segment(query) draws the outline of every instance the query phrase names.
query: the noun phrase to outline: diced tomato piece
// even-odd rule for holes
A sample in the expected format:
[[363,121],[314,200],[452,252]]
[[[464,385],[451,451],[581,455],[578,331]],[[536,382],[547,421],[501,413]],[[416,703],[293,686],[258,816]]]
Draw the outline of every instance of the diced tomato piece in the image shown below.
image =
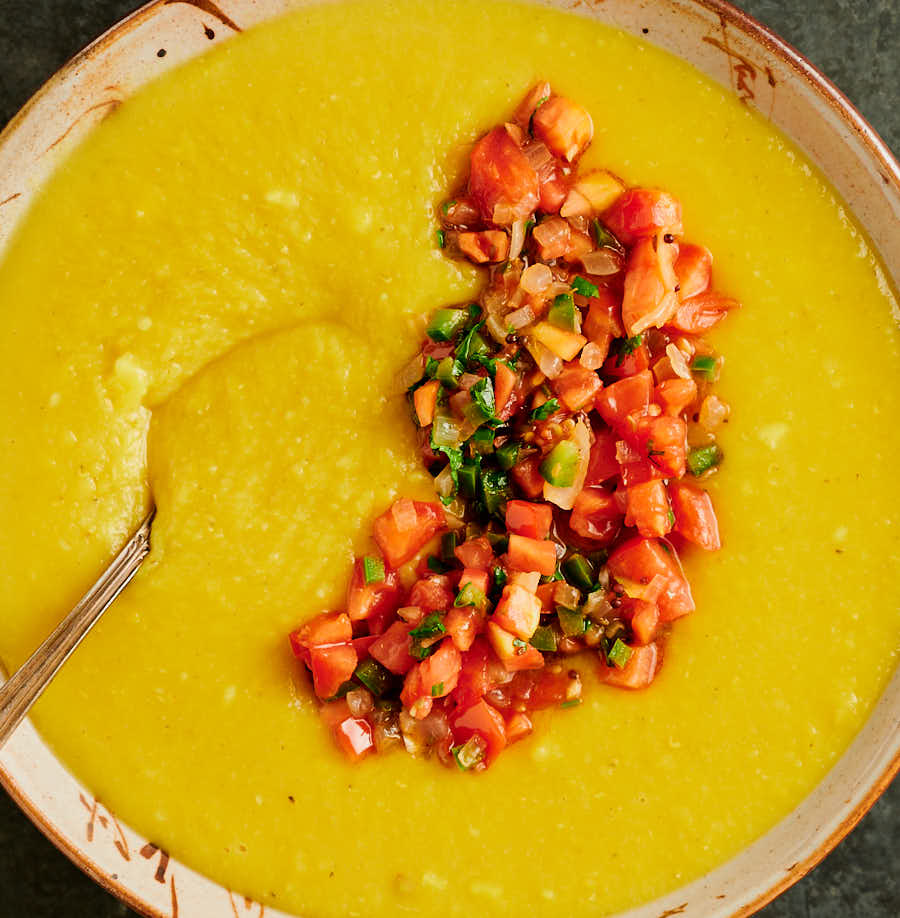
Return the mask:
[[366,719],[352,716],[346,701],[341,700],[324,705],[321,710],[321,717],[328,727],[337,746],[352,762],[357,762],[370,752],[374,751],[375,747],[371,726]]
[[509,532],[518,534],[530,538],[543,540],[548,536],[552,522],[552,507],[547,504],[541,504],[519,500],[510,500],[507,504],[505,516],[506,527]]
[[485,595],[488,593],[491,578],[489,574],[486,570],[473,568],[464,568],[459,581],[458,587],[461,592],[466,585],[471,584],[473,588]]
[[460,251],[475,264],[498,263],[506,260],[509,253],[510,239],[508,234],[501,230],[487,230],[476,232],[462,232],[458,234],[457,240]]
[[[444,697],[454,691],[457,685],[462,663],[462,658],[460,652],[450,638],[444,638],[437,650],[418,665],[419,677],[424,690],[423,695],[432,698]],[[401,700],[409,707],[407,700],[401,696]]]
[[540,602],[542,613],[550,611],[554,611],[554,599],[556,586],[556,582],[551,581],[547,583],[538,585],[534,591]]
[[374,521],[373,528],[374,538],[389,566],[396,568],[408,561],[435,535],[446,528],[446,518],[442,508],[438,504],[401,498]]
[[529,644],[523,639],[508,631],[491,619],[487,624],[486,634],[491,646],[505,668],[509,672],[532,669],[541,669],[544,665],[544,658],[540,651]]
[[[657,478],[663,478],[663,472],[658,468],[642,453],[635,447],[625,440],[620,440],[616,442],[617,460],[619,464],[622,484],[625,488]],[[634,424],[636,428],[637,421],[635,418]]]
[[551,540],[540,540],[523,536],[516,533],[510,534],[507,555],[510,566],[520,571],[536,571],[545,576],[550,576],[555,573],[557,562],[556,543]]
[[379,634],[372,634],[352,639],[351,644],[356,652],[359,663],[371,655],[369,652],[372,645],[378,638]]
[[659,478],[627,487],[627,505],[625,523],[630,526],[635,526],[640,534],[647,538],[662,537],[671,530],[670,509],[665,483]]
[[520,462],[511,469],[513,478],[520,489],[526,496],[533,499],[542,496],[545,481],[539,470],[541,459],[537,456],[532,456]]
[[464,708],[475,703],[493,686],[488,672],[491,665],[497,666],[495,657],[486,639],[478,635],[473,642],[469,650],[462,653],[462,665],[457,687],[454,693],[454,698],[460,707]]
[[611,431],[606,429],[594,433],[594,442],[591,448],[590,460],[587,475],[585,481],[585,487],[599,485],[619,474],[619,467],[616,456],[616,435]]
[[566,364],[560,375],[551,384],[553,391],[559,398],[564,407],[573,412],[578,411],[593,402],[602,385],[597,373],[586,368],[576,361]]
[[680,482],[672,482],[669,486],[669,493],[675,518],[675,531],[689,541],[706,550],[714,551],[721,548],[721,543],[716,515],[708,492],[692,485]]
[[633,433],[632,425],[627,421],[634,412],[645,413],[649,405],[653,386],[653,376],[647,369],[638,373],[604,387],[597,397],[595,403],[596,410],[607,424],[623,436]]
[[618,379],[629,377],[648,369],[650,363],[650,352],[645,344],[641,344],[628,353],[610,353],[606,359],[601,370],[603,376]]
[[472,646],[477,635],[483,630],[486,619],[486,612],[480,611],[470,605],[465,607],[452,607],[448,612],[444,620],[444,625],[447,634],[460,651],[468,651]]
[[352,638],[352,623],[346,613],[321,613],[306,623],[299,629],[293,632],[289,636],[290,645],[294,656],[300,658],[309,666],[309,652],[312,647],[325,645],[342,644],[349,642]]
[[601,663],[599,670],[600,680],[609,685],[635,690],[642,689],[650,685],[655,677],[662,663],[662,652],[659,643],[652,643],[645,646],[632,647],[631,656],[623,669]]
[[677,245],[663,241],[663,233],[656,236],[641,238],[632,249],[626,270],[622,308],[622,320],[628,336],[634,336],[652,327],[660,327],[668,322],[679,305],[678,296],[675,290],[677,279],[674,269],[674,260],[677,254]]
[[347,598],[347,613],[351,621],[367,619],[392,612],[400,605],[401,594],[397,572],[385,566],[385,580],[366,584],[365,579],[364,558],[357,558],[354,563]]
[[311,668],[315,691],[319,698],[326,699],[334,696],[342,684],[351,678],[358,662],[356,651],[350,643],[314,646],[309,651]]
[[[539,171],[540,186],[539,197],[539,210],[546,214],[557,214],[565,201],[569,193],[569,181],[559,170],[554,160],[550,169],[543,169]],[[542,174],[546,171],[548,173],[546,177]]]
[[697,397],[697,386],[693,379],[684,379],[679,377],[662,381],[656,388],[654,392],[655,401],[659,404],[665,414],[672,417],[678,417]]
[[540,582],[540,573],[535,571],[510,571],[508,577],[508,583],[517,585],[531,593],[536,593]]
[[624,619],[629,622],[636,641],[639,645],[648,645],[656,638],[660,618],[658,606],[653,602],[636,598],[625,598],[618,610]]
[[490,542],[484,535],[467,541],[455,548],[454,555],[467,568],[482,570],[490,570],[494,565],[496,561]]
[[532,120],[534,135],[544,143],[553,155],[571,163],[581,155],[591,142],[593,135],[593,123],[588,111],[565,97],[555,96],[536,108]]
[[437,380],[431,380],[416,389],[413,395],[414,410],[420,427],[426,427],[433,423],[438,394],[442,384]]
[[500,599],[492,617],[492,621],[521,639],[527,641],[532,637],[539,624],[541,611],[541,601],[534,593],[517,584],[507,584],[504,588]]
[[686,426],[683,419],[664,415],[642,417],[638,419],[632,440],[641,456],[646,457],[654,467],[660,471],[662,477],[671,478],[681,478],[685,474],[687,449],[686,436]]
[[399,675],[405,674],[415,665],[416,661],[409,653],[410,645],[409,632],[410,626],[402,621],[396,621],[370,646],[369,652],[372,657],[392,672]]
[[695,607],[688,582],[685,578],[674,550],[667,544],[654,540],[637,537],[615,547],[608,560],[608,568],[611,575],[624,584],[627,592],[633,586],[637,588],[651,584],[657,575],[665,579],[665,587],[656,600],[659,607],[662,622],[672,621],[693,611]]
[[609,288],[598,284],[598,296],[588,298],[589,308],[582,327],[583,334],[592,342],[606,349],[613,338],[621,337],[624,331],[621,321],[621,297]]
[[682,234],[681,206],[679,201],[669,193],[653,189],[633,188],[621,194],[603,216],[604,222],[620,241],[626,245],[633,245],[640,239],[663,233]]
[[533,732],[533,723],[526,713],[515,713],[506,720],[506,731],[507,743],[511,744],[526,737]]
[[602,546],[611,544],[620,531],[623,520],[623,512],[613,494],[601,488],[591,487],[584,489],[576,498],[569,521],[570,528],[577,534]]
[[729,311],[739,308],[739,301],[711,291],[683,300],[666,322],[666,326],[688,334],[702,334],[715,326]]
[[705,292],[708,288],[710,283],[712,267],[712,255],[708,248],[700,245],[682,243],[679,248],[679,254],[674,266],[679,288],[679,297],[682,301]]
[[[504,420],[510,416],[512,407],[510,403],[514,391],[519,381],[519,376],[506,364],[501,360],[496,362],[496,373],[494,381],[494,388],[496,412],[497,416]],[[509,413],[505,413],[507,408],[511,409]]]
[[471,736],[478,734],[487,744],[485,763],[488,767],[503,750],[507,743],[505,723],[501,713],[482,699],[468,707],[458,709],[451,718],[451,727],[455,745],[464,744]]
[[445,575],[434,574],[419,580],[413,585],[408,598],[407,605],[420,607],[425,613],[446,610],[453,605],[455,595],[450,586],[449,578]]
[[504,126],[497,126],[477,142],[471,154],[468,196],[478,208],[484,219],[497,225],[509,225],[518,220],[527,218],[537,207],[539,200],[538,176],[519,146]]

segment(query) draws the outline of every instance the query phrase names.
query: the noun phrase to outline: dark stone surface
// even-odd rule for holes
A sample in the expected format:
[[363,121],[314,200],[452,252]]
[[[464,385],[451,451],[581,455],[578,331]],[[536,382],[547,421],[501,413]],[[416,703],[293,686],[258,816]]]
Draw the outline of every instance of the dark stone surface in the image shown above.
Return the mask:
[[[900,0],[746,0],[738,5],[773,28],[808,57],[841,87],[895,151],[900,149],[900,109],[896,95],[900,84]],[[759,913],[763,918],[898,918],[900,910],[900,783],[896,781],[849,837],[808,876]],[[0,0],[0,125],[7,121],[39,85],[84,45],[139,4],[131,0]],[[36,831],[5,794],[0,791],[0,918],[111,918],[133,914],[90,881]]]

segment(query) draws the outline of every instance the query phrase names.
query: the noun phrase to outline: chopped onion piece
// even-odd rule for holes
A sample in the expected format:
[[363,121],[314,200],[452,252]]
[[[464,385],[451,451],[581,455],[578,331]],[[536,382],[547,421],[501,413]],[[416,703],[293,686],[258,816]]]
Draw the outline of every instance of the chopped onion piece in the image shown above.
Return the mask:
[[623,260],[618,254],[607,248],[602,248],[585,254],[581,259],[582,265],[587,273],[599,276],[606,276],[618,273],[623,268]]
[[465,525],[463,518],[466,511],[466,505],[464,501],[457,497],[444,507],[445,515],[448,528],[452,530],[457,530]]
[[451,468],[448,463],[434,479],[434,484],[437,494],[442,497],[449,497],[453,494],[455,487],[452,476]]
[[684,379],[691,379],[691,373],[683,355],[675,343],[669,343],[666,348],[666,354],[668,357],[673,371],[678,376]]
[[590,454],[592,442],[591,434],[584,421],[579,420],[575,427],[571,438],[579,452],[579,459],[574,481],[570,487],[563,488],[544,483],[543,492],[544,499],[565,510],[571,510],[578,495],[583,489],[590,461]]
[[413,501],[407,498],[400,498],[391,507],[391,513],[399,532],[407,532],[415,528],[417,523],[417,514]]
[[407,390],[423,376],[423,357],[421,353],[415,356],[398,374],[398,383],[403,390]]
[[520,281],[521,288],[527,293],[531,295],[544,293],[553,282],[553,276],[549,267],[542,263],[537,263],[530,266],[523,271]]
[[504,320],[493,314],[489,314],[486,320],[486,327],[492,338],[499,343],[505,343],[507,336],[507,326]]
[[730,407],[715,395],[709,395],[703,401],[700,408],[698,421],[703,428],[710,431],[716,429],[728,416],[730,412]]
[[566,218],[578,216],[587,217],[592,214],[592,209],[590,201],[576,188],[572,188],[569,192],[559,212],[561,216]]
[[554,590],[553,597],[556,604],[561,605],[569,609],[577,609],[581,599],[581,592],[576,588],[564,581],[559,581]]
[[526,304],[526,305],[508,314],[505,318],[506,323],[516,331],[532,323],[535,318],[535,313],[531,306]]
[[534,141],[529,143],[523,148],[523,152],[534,170],[538,171],[544,166],[552,161],[552,155],[546,145],[539,141]]
[[526,221],[522,219],[516,221],[512,224],[510,244],[508,255],[509,259],[517,258],[521,252],[525,239],[525,229]]
[[601,347],[593,342],[588,342],[582,350],[579,360],[579,363],[588,370],[596,370],[600,369],[605,361],[607,349]]
[[467,392],[473,385],[479,381],[480,377],[471,373],[463,373],[459,379],[459,387]]
[[360,688],[349,691],[345,699],[348,705],[351,715],[355,717],[363,717],[369,713],[374,709],[374,700],[372,695],[366,688]]
[[532,338],[528,338],[525,342],[526,348],[529,352],[540,370],[545,376],[551,379],[557,378],[562,372],[564,363],[562,359],[553,353],[541,343]]

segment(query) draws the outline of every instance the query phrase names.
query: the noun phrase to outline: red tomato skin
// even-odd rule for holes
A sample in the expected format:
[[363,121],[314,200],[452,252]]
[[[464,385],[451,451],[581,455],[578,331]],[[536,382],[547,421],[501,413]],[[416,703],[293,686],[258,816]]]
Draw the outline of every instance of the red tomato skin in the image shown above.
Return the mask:
[[540,651],[527,643],[523,646],[515,644],[516,636],[492,619],[487,624],[486,635],[490,644],[498,658],[508,672],[517,672],[521,670],[539,669],[544,666],[544,658]]
[[623,521],[623,514],[614,495],[601,488],[585,488],[576,498],[569,520],[569,524],[572,530],[582,537],[590,540],[599,547],[610,545],[618,535]]
[[650,362],[650,355],[649,350],[645,344],[641,344],[630,353],[625,355],[613,353],[609,355],[605,361],[601,371],[605,377],[620,379],[631,377],[648,369]]
[[449,585],[449,578],[445,575],[432,574],[415,582],[411,590],[406,605],[419,607],[426,613],[445,610],[452,606],[455,596]]
[[487,748],[485,758],[485,765],[490,766],[507,744],[505,721],[499,711],[482,699],[468,707],[459,709],[451,716],[451,728],[454,738],[454,745],[463,744],[476,733],[486,742]]
[[462,652],[461,669],[454,698],[462,709],[475,703],[493,686],[489,674],[489,668],[491,664],[496,665],[496,658],[484,636],[476,636],[469,650]]
[[645,646],[632,647],[632,653],[627,664],[621,670],[614,666],[608,666],[601,662],[599,669],[600,680],[611,686],[633,690],[640,690],[650,685],[654,679],[662,663],[663,652],[660,643],[652,643]]
[[641,238],[631,250],[626,270],[622,308],[622,320],[629,337],[639,334],[650,328],[664,326],[679,306],[678,296],[675,291],[677,280],[674,270],[674,261],[677,254],[677,246],[672,243],[665,243],[661,234],[656,236]]
[[494,385],[497,416],[504,420],[511,416],[513,408],[511,398],[519,380],[519,376],[501,360],[497,362]]
[[473,568],[464,568],[460,577],[458,587],[460,591],[468,584],[472,585],[474,589],[478,590],[486,596],[488,592],[490,584],[490,576],[487,571]]
[[447,633],[457,648],[462,652],[470,650],[478,634],[483,630],[487,615],[470,606],[451,608],[444,619],[444,625]]
[[540,460],[537,456],[532,456],[515,465],[512,470],[512,477],[522,492],[528,497],[533,499],[543,495],[544,480],[539,471]]
[[646,645],[652,643],[656,638],[660,620],[659,609],[655,602],[634,598],[626,598],[619,608],[619,612],[622,616],[631,626],[635,641],[639,645]]
[[715,551],[722,548],[717,519],[709,492],[684,482],[672,482],[669,486],[669,494],[675,519],[675,531],[685,539],[708,551]]
[[635,412],[645,413],[649,406],[653,385],[652,373],[645,370],[634,375],[611,384],[603,388],[596,398],[595,405],[596,409],[605,422],[622,436],[628,436],[634,430],[628,420]]
[[579,411],[588,405],[592,404],[602,385],[597,373],[584,367],[576,361],[566,364],[561,374],[550,385],[564,407],[573,412]]
[[686,425],[683,419],[663,415],[642,417],[638,419],[632,440],[638,452],[650,462],[659,472],[661,477],[672,478],[680,478],[684,476],[686,469],[687,443],[686,438]]
[[488,539],[484,535],[474,539],[470,539],[457,547],[454,552],[457,559],[467,568],[482,570],[491,570],[496,562],[495,555]]
[[488,222],[507,225],[519,219],[525,219],[537,208],[540,196],[537,174],[520,148],[503,125],[493,129],[476,143],[470,158],[469,197],[479,210],[484,220]]
[[394,505],[374,521],[373,528],[374,538],[388,565],[392,568],[397,568],[411,559],[432,537],[446,528],[446,518],[442,509],[438,504],[418,501],[408,501],[415,509],[416,521],[412,527],[404,531],[400,530],[393,513],[394,507],[401,501],[396,501]]
[[634,245],[640,238],[648,237],[664,231],[679,236],[682,232],[681,204],[675,197],[664,191],[640,188],[632,188],[623,193],[603,215],[603,221],[624,245]]
[[585,487],[598,486],[619,474],[619,466],[616,456],[616,435],[610,430],[594,431],[594,443],[592,444],[588,469],[585,481]]
[[507,743],[511,744],[525,738],[533,732],[533,723],[526,713],[515,713],[506,720],[506,729]]
[[536,595],[517,584],[506,584],[491,619],[504,629],[526,641],[532,637],[540,621],[541,601]]
[[395,611],[400,606],[401,594],[397,572],[386,566],[384,582],[365,584],[364,565],[363,558],[357,558],[354,563],[347,598],[347,613],[351,621],[366,619]]
[[327,646],[348,643],[352,638],[352,624],[346,613],[321,613],[310,620],[289,635],[289,641],[293,655],[302,660],[306,665],[310,664],[310,649],[316,646]]
[[533,539],[543,540],[547,538],[552,522],[552,507],[547,504],[540,504],[519,500],[510,500],[507,504],[505,517],[506,527],[509,532]]
[[553,155],[570,163],[579,157],[591,142],[593,135],[593,123],[590,115],[586,109],[564,97],[555,96],[537,107],[531,119],[534,135],[544,143]]
[[[418,664],[417,670],[411,671],[408,675],[401,698],[407,709],[420,697],[436,698],[445,696],[453,692],[457,686],[463,658],[451,638],[445,638],[434,653]],[[419,694],[412,696],[407,694],[407,686],[411,684],[413,672],[417,672],[420,685]]]
[[679,249],[679,254],[674,266],[679,288],[679,298],[683,301],[706,291],[710,284],[713,258],[710,251],[703,246],[694,244],[682,243]]
[[608,558],[608,570],[614,578],[638,584],[648,584],[658,574],[665,578],[666,586],[657,601],[662,622],[670,622],[693,611],[695,607],[689,586],[673,548],[666,543],[638,536],[616,547]]
[[354,638],[351,643],[357,655],[358,661],[361,662],[370,656],[369,651],[372,645],[378,638],[379,634],[370,634],[358,638]]
[[356,651],[350,643],[342,644],[315,646],[310,649],[310,664],[316,693],[319,698],[326,699],[334,696],[342,684],[351,678],[358,662]]
[[671,530],[672,524],[669,517],[670,509],[665,483],[659,478],[627,487],[627,500],[625,525],[636,527],[640,535],[646,538],[663,537]]
[[369,654],[386,668],[397,675],[404,675],[415,665],[416,661],[409,653],[410,640],[409,635],[410,626],[402,621],[395,621],[369,648]]
[[668,417],[676,417],[682,414],[695,400],[698,392],[696,383],[691,379],[675,378],[665,380],[658,384],[654,391],[654,399]]
[[731,311],[740,307],[738,301],[715,292],[708,291],[682,301],[666,323],[666,327],[688,334],[697,335],[702,334],[714,327]]
[[519,571],[535,571],[549,577],[555,573],[557,564],[556,543],[551,540],[540,540],[523,536],[513,532],[509,537],[507,556],[510,566]]
[[565,177],[554,170],[550,177],[540,182],[539,201],[539,210],[545,214],[557,214],[569,193],[569,183]]
[[321,715],[323,722],[327,725],[338,748],[351,762],[357,762],[375,749],[371,726],[364,718],[356,718],[351,715],[346,701],[341,700],[323,705]]

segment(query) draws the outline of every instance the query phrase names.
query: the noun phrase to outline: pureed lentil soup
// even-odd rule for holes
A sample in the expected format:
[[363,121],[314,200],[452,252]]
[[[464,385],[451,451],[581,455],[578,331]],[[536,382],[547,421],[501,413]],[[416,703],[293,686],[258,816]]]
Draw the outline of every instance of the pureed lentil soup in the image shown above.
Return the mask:
[[[451,0],[438,6],[403,2],[321,5],[249,33],[158,82],[117,111],[58,172],[14,241],[0,270],[0,395],[5,473],[0,482],[0,655],[16,667],[90,581],[142,515],[151,485],[159,507],[152,558],[41,701],[34,716],[62,758],[117,815],[196,868],[260,900],[306,914],[506,914],[531,907],[543,914],[610,913],[684,883],[738,851],[798,803],[850,742],[889,677],[898,651],[898,486],[892,460],[900,444],[900,378],[896,304],[865,241],[829,188],[793,147],[731,96],[674,58],[586,20],[530,7]],[[725,546],[717,555],[685,559],[698,609],[672,633],[665,667],[649,690],[632,694],[591,684],[579,709],[539,713],[537,736],[514,745],[490,771],[470,777],[397,753],[354,768],[327,741],[304,677],[283,647],[284,634],[304,617],[341,604],[350,560],[373,547],[361,535],[396,495],[434,499],[393,374],[416,350],[427,313],[476,290],[475,273],[445,259],[434,245],[434,207],[459,173],[470,143],[540,77],[593,113],[596,137],[586,159],[638,184],[668,188],[684,203],[685,235],[715,252],[717,284],[745,304],[712,338],[727,359],[719,386],[735,421],[720,437],[727,463],[710,483]]]

